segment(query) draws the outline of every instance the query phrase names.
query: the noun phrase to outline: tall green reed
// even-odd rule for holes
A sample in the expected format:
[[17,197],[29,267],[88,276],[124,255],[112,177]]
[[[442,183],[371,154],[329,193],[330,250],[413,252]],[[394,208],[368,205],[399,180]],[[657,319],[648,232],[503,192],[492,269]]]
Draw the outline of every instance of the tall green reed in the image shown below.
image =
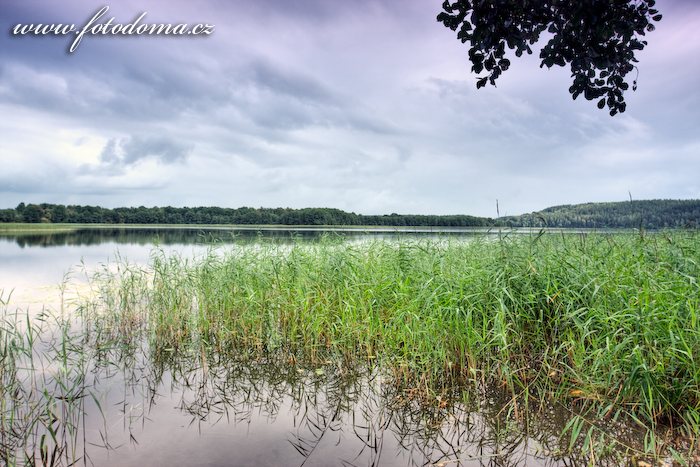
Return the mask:
[[[605,434],[604,425],[628,420],[648,430],[644,448],[652,454],[662,451],[665,439],[656,438],[666,428],[695,444],[700,432],[700,368],[698,364],[700,295],[700,237],[697,233],[678,232],[643,235],[601,234],[477,237],[467,241],[443,239],[347,242],[328,236],[318,242],[287,245],[263,242],[211,248],[203,257],[191,258],[155,249],[147,268],[120,261],[92,277],[90,298],[82,304],[79,331],[63,324],[61,335],[48,349],[66,370],[56,374],[61,383],[42,382],[36,386],[53,388],[32,404],[21,400],[34,386],[18,368],[34,359],[35,338],[18,332],[20,325],[8,322],[0,328],[3,388],[3,453],[9,458],[21,443],[5,439],[7,433],[31,433],[40,437],[41,430],[11,428],[23,407],[46,407],[44,418],[32,423],[51,432],[56,412],[66,421],[89,392],[84,375],[87,367],[114,364],[129,368],[145,351],[154,362],[193,357],[206,369],[213,358],[236,361],[308,363],[312,365],[370,363],[388,370],[396,383],[425,400],[437,401],[457,385],[504,388],[512,395],[506,411],[517,418],[521,410],[558,402],[573,418],[564,428],[569,447],[589,450],[595,460],[594,441]],[[53,441],[65,458],[70,447]],[[77,423],[69,422],[63,430],[76,430]]]
[[296,359],[378,359],[405,379],[435,387],[456,379],[503,384],[515,394],[530,394],[595,408],[601,416],[629,415],[644,426],[677,425],[696,437],[698,430],[700,375],[697,359],[700,340],[698,333],[700,238],[696,233],[680,233],[651,235],[543,235],[469,240],[411,240],[344,243],[328,238],[314,244],[238,246],[230,250],[215,250],[195,261],[155,251],[149,271],[126,271],[113,277],[112,285],[122,296],[113,316],[141,323],[161,346],[175,349],[193,340],[243,355],[263,357],[274,352]]

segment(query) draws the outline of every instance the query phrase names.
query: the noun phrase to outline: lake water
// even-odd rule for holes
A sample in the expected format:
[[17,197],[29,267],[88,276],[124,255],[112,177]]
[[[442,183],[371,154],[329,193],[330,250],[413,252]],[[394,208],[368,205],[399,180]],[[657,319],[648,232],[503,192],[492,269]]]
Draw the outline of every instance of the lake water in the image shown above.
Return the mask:
[[[83,397],[80,414],[64,415],[75,418],[75,434],[68,433],[72,453],[63,452],[62,465],[78,458],[78,465],[117,466],[163,465],[168,466],[290,465],[294,466],[533,465],[584,465],[587,458],[561,458],[556,455],[561,430],[567,414],[555,407],[545,408],[535,420],[515,420],[502,410],[507,396],[498,392],[474,394],[456,391],[447,403],[427,408],[411,400],[380,369],[367,365],[354,368],[340,367],[330,361],[310,368],[272,362],[216,362],[213,356],[162,353],[137,349],[132,355],[112,355],[109,363],[94,361],[85,384],[94,389],[94,397]],[[13,293],[7,312],[19,308],[36,314],[45,309],[71,308],[61,300],[61,290],[80,295],[87,274],[114,261],[117,256],[134,264],[146,264],[154,247],[184,255],[200,255],[215,245],[221,249],[239,243],[265,241],[290,242],[318,239],[322,230],[272,230],[267,232],[188,229],[89,229],[66,233],[0,236],[0,289],[4,298]],[[336,231],[348,241],[426,236],[460,238],[484,232],[451,230],[445,233],[427,229],[420,231]],[[55,371],[54,362],[44,362],[46,372]]]
[[67,279],[79,279],[85,272],[114,261],[117,256],[137,264],[146,264],[155,245],[167,252],[177,252],[187,255],[203,254],[208,248],[260,241],[268,241],[288,243],[299,241],[313,241],[324,235],[340,236],[348,241],[362,241],[374,239],[415,238],[461,238],[488,233],[486,229],[434,228],[411,228],[393,229],[379,228],[366,230],[352,229],[299,228],[295,229],[274,228],[263,230],[256,229],[204,228],[87,228],[69,232],[41,233],[0,233],[0,290],[7,294],[12,292],[13,304],[27,306],[36,309],[48,304],[56,305],[58,286]]

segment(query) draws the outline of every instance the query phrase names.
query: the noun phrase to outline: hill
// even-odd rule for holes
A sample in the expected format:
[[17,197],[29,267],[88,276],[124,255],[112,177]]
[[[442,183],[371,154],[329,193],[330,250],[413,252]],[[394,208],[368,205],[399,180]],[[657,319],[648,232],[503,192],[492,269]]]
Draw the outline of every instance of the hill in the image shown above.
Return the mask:
[[700,200],[634,200],[636,201],[592,203],[554,206],[541,211],[515,216],[503,217],[497,220],[497,224],[507,226],[581,228],[641,228],[652,229],[690,227],[700,227]]

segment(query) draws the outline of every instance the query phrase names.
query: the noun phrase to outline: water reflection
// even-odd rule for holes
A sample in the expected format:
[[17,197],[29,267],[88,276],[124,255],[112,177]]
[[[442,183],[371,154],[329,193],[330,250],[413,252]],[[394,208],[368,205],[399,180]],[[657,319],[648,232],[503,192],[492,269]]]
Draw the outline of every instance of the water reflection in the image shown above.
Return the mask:
[[104,228],[94,229],[86,228],[73,231],[55,232],[24,233],[0,232],[0,242],[13,242],[22,248],[29,247],[91,246],[109,243],[119,245],[152,245],[156,243],[162,245],[187,245],[207,243],[229,243],[243,241],[257,241],[261,239],[286,242],[305,240],[315,240],[327,235],[348,239],[383,239],[409,236],[418,237],[465,236],[479,233],[483,234],[484,230],[466,229],[436,229],[424,228],[392,230],[388,229],[371,229],[365,230],[345,228],[326,229],[320,228],[267,228],[262,230],[250,229],[206,228]]
[[[166,245],[184,245],[219,242],[229,242],[241,239],[253,239],[257,238],[257,233],[253,231],[236,232],[216,230],[186,229],[83,229],[71,232],[40,233],[22,234],[10,234],[0,237],[2,240],[14,242],[22,248],[29,247],[93,246],[108,243],[119,245],[151,245],[155,244]],[[272,238],[293,238],[288,232],[271,232],[268,236]],[[314,235],[314,232],[304,233],[299,235]]]
[[[113,423],[93,444],[105,439],[116,450],[91,447],[88,456],[97,465],[123,466],[140,464],[148,458],[162,465],[263,465],[424,466],[587,465],[591,458],[584,452],[565,457],[556,454],[565,450],[568,439],[561,440],[562,428],[569,415],[554,407],[541,407],[517,418],[507,408],[512,395],[495,389],[453,387],[444,391],[440,400],[427,404],[415,397],[415,388],[402,387],[391,375],[374,366],[347,366],[341,363],[328,361],[318,365],[300,366],[273,357],[262,359],[240,359],[200,349],[182,353],[160,349],[149,354],[105,355],[104,362],[121,360],[124,364],[119,371],[106,364],[93,374],[101,387],[120,388],[111,393],[105,417]],[[609,459],[597,459],[597,465],[618,465],[620,459],[613,456]]]

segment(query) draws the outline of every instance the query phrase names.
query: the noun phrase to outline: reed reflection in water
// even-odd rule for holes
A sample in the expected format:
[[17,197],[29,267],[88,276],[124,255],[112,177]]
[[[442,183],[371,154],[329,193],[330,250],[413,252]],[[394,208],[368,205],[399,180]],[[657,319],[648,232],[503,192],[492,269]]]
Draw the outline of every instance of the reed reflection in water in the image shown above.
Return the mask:
[[[111,388],[104,402],[106,425],[99,416],[90,420],[88,431],[109,449],[91,447],[88,452],[95,465],[123,466],[154,462],[164,465],[331,465],[357,466],[490,465],[586,465],[590,460],[582,453],[580,458],[556,456],[567,447],[560,434],[568,415],[555,407],[541,407],[534,413],[516,419],[508,408],[510,395],[493,388],[474,388],[471,392],[455,387],[442,394],[440,403],[425,404],[412,388],[404,387],[392,376],[373,366],[351,367],[329,361],[317,366],[304,367],[286,361],[237,359],[205,351],[183,353],[166,349],[149,354],[139,349],[133,354],[121,354],[122,367],[118,370],[106,362],[115,360],[116,354],[104,355],[104,365],[96,367],[93,374],[98,386]],[[617,465],[617,460],[611,458],[608,465]]]

